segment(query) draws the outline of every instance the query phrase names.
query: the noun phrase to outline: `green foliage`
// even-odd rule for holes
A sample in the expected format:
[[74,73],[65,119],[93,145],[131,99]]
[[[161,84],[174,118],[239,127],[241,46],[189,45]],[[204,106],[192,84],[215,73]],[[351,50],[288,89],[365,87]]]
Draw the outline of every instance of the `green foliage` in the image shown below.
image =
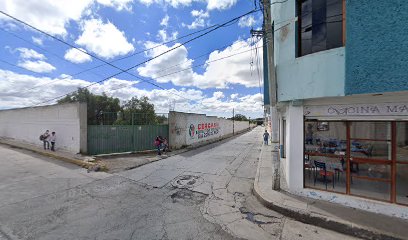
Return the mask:
[[165,115],[160,116],[155,114],[154,104],[150,103],[148,97],[140,97],[142,98],[133,97],[128,101],[124,102],[122,106],[120,106],[120,102],[118,98],[109,97],[104,93],[101,95],[92,94],[88,89],[79,88],[76,92],[68,95],[62,99],[58,101],[59,104],[77,102],[86,102],[88,106],[88,125],[149,125],[162,124],[166,124],[168,119]]
[[232,120],[239,121],[248,121],[248,118],[244,115],[240,114],[236,114],[233,118],[231,118]]
[[58,101],[59,104],[65,103],[80,102],[86,102],[88,107],[87,113],[88,115],[88,124],[101,124],[101,115],[104,112],[117,112],[121,110],[119,98],[108,97],[104,92],[102,95],[98,95],[91,93],[88,89],[84,88],[79,88],[76,92],[68,95]]
[[156,115],[154,110],[154,106],[153,104],[149,102],[149,98],[147,97],[143,97],[139,99],[136,97],[132,97],[129,101],[125,102],[122,106],[123,116],[122,122],[126,125],[141,124],[143,125],[148,124],[155,124],[156,122]]

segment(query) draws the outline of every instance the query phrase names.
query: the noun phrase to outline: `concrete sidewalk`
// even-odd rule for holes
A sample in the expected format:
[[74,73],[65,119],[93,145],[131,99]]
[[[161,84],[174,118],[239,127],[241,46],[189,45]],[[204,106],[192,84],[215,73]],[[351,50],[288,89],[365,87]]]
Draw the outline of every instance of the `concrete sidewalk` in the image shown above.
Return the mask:
[[364,211],[329,202],[296,196],[284,191],[276,191],[272,190],[272,175],[273,171],[271,146],[267,146],[263,145],[261,151],[256,175],[254,185],[254,192],[258,199],[267,207],[278,212],[301,222],[321,227],[349,235],[365,239],[408,239],[408,221],[379,214]]
[[90,168],[96,164],[90,161],[94,160],[90,157],[79,154],[75,154],[67,152],[61,150],[53,151],[43,149],[42,144],[36,145],[25,143],[11,139],[4,138],[0,138],[0,144],[8,145],[9,146],[15,148],[27,150],[41,155],[59,160],[77,165],[86,168]]

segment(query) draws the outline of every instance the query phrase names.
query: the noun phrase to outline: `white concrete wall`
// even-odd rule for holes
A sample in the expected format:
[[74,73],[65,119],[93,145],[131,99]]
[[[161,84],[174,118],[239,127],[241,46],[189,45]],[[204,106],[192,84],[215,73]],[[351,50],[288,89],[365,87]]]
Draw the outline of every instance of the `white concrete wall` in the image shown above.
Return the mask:
[[[207,116],[203,114],[185,113],[177,112],[169,112],[169,133],[170,131],[169,141],[170,147],[176,149],[191,145],[196,145],[215,140],[227,137],[233,134],[233,130],[236,133],[249,129],[250,125],[248,121],[234,121],[216,117],[212,116]],[[255,127],[257,125],[252,123],[251,127]]]
[[86,152],[87,138],[87,120],[86,104],[74,103],[69,104],[63,104],[40,107],[3,110],[0,111],[0,137],[16,140],[26,143],[33,144],[41,146],[43,143],[39,140],[39,136],[47,130],[55,131],[57,136],[56,149],[60,149],[75,153],[82,152]]
[[303,157],[304,159],[303,150],[303,136],[304,132],[303,121],[303,106],[292,106],[292,105],[287,108],[286,116],[287,130],[286,142],[287,140],[286,165],[286,178],[289,190],[291,191],[295,191],[303,188]]

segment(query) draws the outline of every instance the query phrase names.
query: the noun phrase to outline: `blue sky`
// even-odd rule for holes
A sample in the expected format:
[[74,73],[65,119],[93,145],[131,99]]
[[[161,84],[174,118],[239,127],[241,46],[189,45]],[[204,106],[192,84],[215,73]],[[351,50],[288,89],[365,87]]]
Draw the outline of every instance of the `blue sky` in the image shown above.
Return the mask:
[[[163,45],[160,44],[228,20],[254,9],[254,1],[248,0],[74,0],[67,1],[39,0],[3,0],[0,4],[1,10],[75,46],[106,61],[114,61],[113,64],[121,68],[129,68],[172,48],[199,34]],[[259,87],[259,79],[256,67],[256,56],[262,56],[260,41],[254,45],[249,32],[251,28],[260,28],[262,15],[258,12],[242,18],[229,26],[218,29],[169,53],[131,70],[132,73],[163,88],[161,89],[124,73],[88,88],[93,92],[99,94],[103,92],[125,101],[134,96],[148,96],[154,104],[157,112],[167,112],[171,106],[177,111],[195,112],[221,116],[230,116],[234,107],[236,112],[253,117],[262,116],[262,98]],[[119,72],[109,64],[81,74],[75,74],[104,63],[18,23],[5,16],[0,16],[0,109],[34,106],[98,81]],[[157,47],[152,50],[134,54],[150,47]],[[115,61],[126,56],[131,56],[119,61]],[[52,104],[56,101],[50,101],[45,104]]]

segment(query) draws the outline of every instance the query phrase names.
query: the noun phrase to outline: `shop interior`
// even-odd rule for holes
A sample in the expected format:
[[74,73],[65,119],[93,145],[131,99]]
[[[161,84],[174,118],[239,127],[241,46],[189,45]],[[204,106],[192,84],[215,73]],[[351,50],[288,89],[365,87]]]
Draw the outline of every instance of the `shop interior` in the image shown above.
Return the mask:
[[306,120],[304,126],[304,187],[330,191],[400,204],[408,205],[408,122],[384,121],[373,122],[365,121],[328,121]]

